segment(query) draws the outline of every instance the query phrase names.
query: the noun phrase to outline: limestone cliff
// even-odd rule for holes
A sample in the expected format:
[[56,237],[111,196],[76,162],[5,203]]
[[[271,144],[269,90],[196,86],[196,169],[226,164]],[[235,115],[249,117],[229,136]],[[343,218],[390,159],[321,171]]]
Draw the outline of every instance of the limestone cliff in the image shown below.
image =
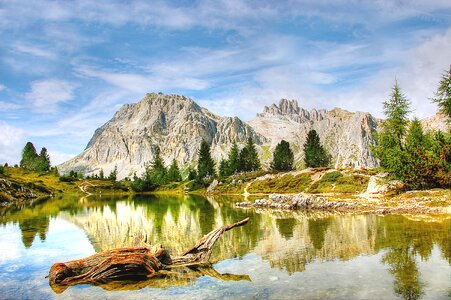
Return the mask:
[[296,161],[301,164],[303,157],[302,151],[308,132],[312,129],[316,130],[322,142],[333,158],[333,163],[336,168],[344,167],[363,168],[377,167],[378,163],[372,156],[369,149],[371,145],[375,144],[374,135],[378,126],[378,120],[368,113],[360,112],[353,113],[337,108],[330,111],[322,110],[316,110],[308,111],[299,107],[296,100],[291,100],[281,99],[278,105],[274,104],[269,107],[265,107],[263,113],[257,115],[255,119],[247,123],[259,133],[271,140],[271,144],[270,151],[282,139],[289,141],[295,154]]
[[58,166],[60,172],[66,173],[72,170],[80,171],[86,174],[97,174],[102,168],[106,175],[117,166],[119,179],[133,175],[136,171],[138,175],[144,170],[144,164],[152,160],[157,146],[159,145],[163,159],[167,165],[174,159],[182,166],[194,163],[198,158],[197,154],[201,140],[205,140],[211,144],[213,156],[218,159],[224,156],[233,142],[244,143],[250,136],[258,146],[267,142],[266,138],[256,132],[248,125],[237,118],[223,117],[218,116],[199,106],[193,100],[183,96],[158,94],[147,94],[139,103],[123,105],[111,120],[95,131],[84,152],[72,159]]

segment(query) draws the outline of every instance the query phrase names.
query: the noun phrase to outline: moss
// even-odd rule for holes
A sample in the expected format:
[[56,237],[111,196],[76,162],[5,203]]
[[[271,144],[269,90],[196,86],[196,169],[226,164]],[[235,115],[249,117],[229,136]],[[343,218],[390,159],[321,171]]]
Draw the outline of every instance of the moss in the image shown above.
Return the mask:
[[297,193],[305,191],[310,184],[311,180],[310,175],[306,173],[295,176],[288,174],[283,176],[279,176],[262,180],[258,180],[253,182],[248,189],[248,192],[253,193]]

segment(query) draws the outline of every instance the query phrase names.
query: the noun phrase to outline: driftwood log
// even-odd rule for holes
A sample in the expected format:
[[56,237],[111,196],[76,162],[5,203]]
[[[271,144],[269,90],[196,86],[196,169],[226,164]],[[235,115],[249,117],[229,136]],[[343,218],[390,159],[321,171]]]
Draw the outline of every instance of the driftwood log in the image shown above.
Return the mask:
[[[60,293],[70,286],[79,284],[104,285],[106,289],[114,289],[114,286],[123,287],[118,281],[132,281],[135,288],[142,285],[135,283],[140,281],[170,275],[174,276],[174,271],[185,268],[189,268],[201,276],[207,274],[214,274],[214,277],[226,280],[250,280],[246,275],[241,275],[219,274],[209,266],[209,261],[215,242],[220,238],[223,233],[236,227],[244,225],[248,222],[249,217],[239,222],[223,226],[215,229],[206,235],[191,248],[187,250],[179,256],[175,257],[171,257],[167,251],[160,245],[140,247],[114,249],[95,254],[86,258],[60,263],[55,263],[51,268],[48,276],[50,285],[55,292]],[[111,285],[112,280],[115,284]]]

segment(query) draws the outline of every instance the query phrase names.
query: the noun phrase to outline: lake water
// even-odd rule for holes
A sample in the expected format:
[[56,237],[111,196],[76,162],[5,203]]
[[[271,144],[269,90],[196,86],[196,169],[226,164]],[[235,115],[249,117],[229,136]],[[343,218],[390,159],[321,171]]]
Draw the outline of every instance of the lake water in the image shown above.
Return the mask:
[[[378,215],[370,214],[283,213],[258,212],[236,208],[232,204],[241,199],[163,196],[138,196],[134,197],[94,197],[84,198],[64,197],[34,204],[31,208],[0,210],[0,299],[7,299],[125,299],[152,298],[175,299],[253,299],[444,299],[451,297],[451,248],[450,219],[446,217]],[[151,243],[160,243],[176,255],[194,245],[197,240],[216,227],[243,219],[248,216],[252,217],[248,224],[225,233],[216,243],[212,257],[213,267],[193,270],[181,269],[179,273],[164,278],[125,284],[112,284],[101,286],[79,285],[55,292],[49,285],[46,276],[51,265],[56,262],[82,258],[103,250],[135,245],[145,233]]]

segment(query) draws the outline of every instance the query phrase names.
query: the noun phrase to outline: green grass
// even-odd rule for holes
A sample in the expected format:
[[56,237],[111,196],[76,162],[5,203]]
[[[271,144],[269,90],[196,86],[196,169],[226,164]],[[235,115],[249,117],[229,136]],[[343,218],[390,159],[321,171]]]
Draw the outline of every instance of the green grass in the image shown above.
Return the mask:
[[360,193],[366,190],[368,184],[369,178],[365,176],[357,174],[344,175],[339,171],[334,171],[325,174],[321,179],[311,185],[311,186],[308,190],[309,193],[340,193],[351,194]]
[[262,180],[258,180],[253,182],[248,189],[248,193],[297,193],[305,191],[307,189],[311,182],[310,174],[305,173],[295,176],[290,174]]

